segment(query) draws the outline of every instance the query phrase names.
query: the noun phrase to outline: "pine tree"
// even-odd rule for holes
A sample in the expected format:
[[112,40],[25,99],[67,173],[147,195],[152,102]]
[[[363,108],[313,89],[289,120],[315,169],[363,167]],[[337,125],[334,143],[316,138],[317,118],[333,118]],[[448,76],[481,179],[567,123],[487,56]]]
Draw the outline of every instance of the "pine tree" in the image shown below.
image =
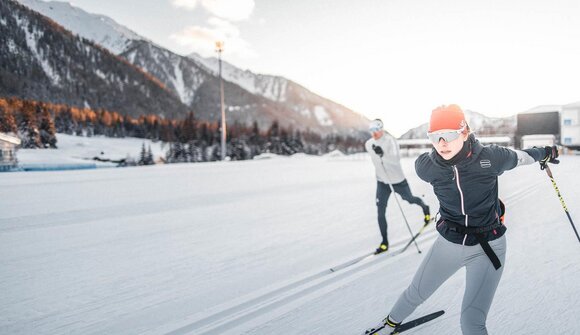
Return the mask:
[[40,136],[37,123],[37,118],[35,109],[33,103],[28,101],[24,101],[21,113],[21,119],[18,125],[18,130],[20,137],[22,140],[22,148],[40,148],[41,146]]
[[17,131],[16,121],[12,113],[8,108],[8,107],[0,104],[0,132],[9,133],[16,133]]
[[186,118],[182,123],[180,134],[181,135],[179,139],[182,143],[186,143],[192,140],[197,139],[197,123],[195,119],[194,114],[193,112],[189,112]]
[[145,148],[145,144],[143,141],[142,147],[139,158],[138,165],[147,165],[146,163],[147,157],[147,153]]
[[56,129],[54,124],[53,119],[49,111],[47,106],[45,104],[41,104],[40,107],[41,111],[40,120],[40,125],[39,129],[41,142],[44,148],[56,148],[57,139],[56,136]]
[[55,125],[57,133],[63,133],[71,135],[73,134],[73,120],[72,111],[71,107],[67,107],[58,113],[55,118]]
[[149,145],[146,158],[146,165],[154,165],[155,163],[152,152],[151,147],[150,145]]

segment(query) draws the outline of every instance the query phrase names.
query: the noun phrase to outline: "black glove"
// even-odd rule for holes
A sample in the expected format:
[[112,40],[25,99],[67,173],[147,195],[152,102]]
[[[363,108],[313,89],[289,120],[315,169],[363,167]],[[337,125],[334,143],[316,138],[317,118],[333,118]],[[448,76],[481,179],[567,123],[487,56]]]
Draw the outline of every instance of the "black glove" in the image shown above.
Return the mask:
[[376,154],[380,156],[381,157],[382,157],[384,153],[381,147],[373,144],[372,147],[372,148]]
[[559,164],[559,160],[557,159],[559,155],[557,146],[546,146],[545,148],[546,154],[544,158],[540,160],[540,166],[543,171],[546,167],[548,162],[549,163],[554,164]]

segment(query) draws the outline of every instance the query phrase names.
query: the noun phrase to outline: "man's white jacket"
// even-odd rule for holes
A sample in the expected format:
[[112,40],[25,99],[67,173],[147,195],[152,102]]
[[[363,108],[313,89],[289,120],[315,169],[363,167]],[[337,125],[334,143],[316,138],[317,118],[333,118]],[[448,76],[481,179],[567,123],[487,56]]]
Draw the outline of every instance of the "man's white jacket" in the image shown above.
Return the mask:
[[[383,136],[377,140],[370,138],[365,144],[366,150],[370,155],[375,168],[376,176],[377,180],[387,184],[396,184],[401,182],[405,179],[400,162],[400,155],[399,146],[395,138],[386,132],[383,132]],[[383,153],[382,159],[379,155],[377,155],[373,149],[373,145],[382,147]]]

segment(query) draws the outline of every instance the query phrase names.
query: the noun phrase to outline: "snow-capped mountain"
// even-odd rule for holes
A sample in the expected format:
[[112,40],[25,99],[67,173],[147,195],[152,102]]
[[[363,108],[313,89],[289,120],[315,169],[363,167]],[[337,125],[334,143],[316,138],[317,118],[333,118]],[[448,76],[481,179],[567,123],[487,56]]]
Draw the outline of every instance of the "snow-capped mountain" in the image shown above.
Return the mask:
[[[248,91],[252,93],[260,95],[273,101],[284,102],[286,99],[286,94],[289,81],[283,77],[267,75],[256,74],[248,70],[242,70],[232,65],[225,61],[222,61],[222,77],[226,80],[237,84]],[[188,57],[202,64],[215,75],[218,75],[219,69],[218,59],[214,57],[205,58],[196,53],[192,53]]]
[[[515,133],[517,120],[515,115],[513,116],[501,118],[492,117],[488,117],[480,113],[469,110],[465,110],[466,118],[471,130],[479,135],[490,136],[508,136],[513,137]],[[417,127],[409,130],[400,137],[402,139],[411,139],[426,138],[426,134],[428,129],[428,123],[425,123]]]
[[22,4],[50,18],[61,25],[65,28],[108,49],[113,53],[118,54],[124,51],[132,40],[146,40],[144,37],[140,36],[126,27],[119,24],[107,16],[92,14],[85,11],[66,2],[53,1],[49,2],[38,0],[17,0]]
[[195,97],[195,93],[199,90],[203,83],[211,77],[210,72],[192,60],[188,58],[180,56],[149,42],[142,40],[137,40],[133,41],[129,41],[126,49],[119,55],[129,61],[130,63],[139,67],[157,78],[162,82],[179,97],[182,102],[187,105],[192,105]]
[[[38,0],[19,0],[23,3],[58,22],[78,35],[98,43],[156,78],[184,104],[192,108],[198,118],[216,122],[220,117],[218,66],[216,58],[204,58],[194,54],[187,56],[178,55],[153,43],[129,30],[108,17],[90,14],[67,3],[51,2],[46,3]],[[320,133],[361,134],[366,133],[367,118],[339,104],[319,96],[300,85],[281,77],[255,74],[247,70],[242,70],[224,61],[222,73],[225,83],[225,98],[227,117],[231,121],[249,124],[256,121],[263,130],[277,120],[281,126],[304,130],[308,129]],[[91,22],[84,26],[83,22]]]
[[0,4],[0,44],[7,47],[0,48],[0,96],[14,96],[22,98],[96,109],[102,108],[122,113],[134,117],[153,113],[173,118],[187,114],[188,109],[180,100],[157,79],[98,45],[88,40],[73,34],[46,17],[12,0],[2,0]]

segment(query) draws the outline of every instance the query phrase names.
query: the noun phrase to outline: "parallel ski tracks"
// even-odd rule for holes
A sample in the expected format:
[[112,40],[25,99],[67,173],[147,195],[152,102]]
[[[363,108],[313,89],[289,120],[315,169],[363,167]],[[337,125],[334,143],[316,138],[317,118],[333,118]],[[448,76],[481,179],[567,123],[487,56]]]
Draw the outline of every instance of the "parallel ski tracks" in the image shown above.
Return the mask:
[[[194,321],[167,333],[172,335],[185,334],[213,334],[226,331],[250,321],[255,318],[269,312],[303,299],[307,299],[318,292],[346,282],[350,280],[365,269],[372,267],[380,263],[387,261],[395,256],[399,255],[398,250],[393,248],[392,253],[389,252],[371,257],[364,255],[357,258],[369,258],[352,264],[353,259],[336,266],[308,276],[263,294]],[[422,234],[420,240],[424,241],[431,240],[436,236],[434,230],[430,230]],[[407,241],[401,241],[392,247],[402,247]],[[411,255],[415,253],[409,252],[405,255]]]
[[[239,326],[267,313],[307,298],[324,289],[346,282],[354,276],[361,273],[366,269],[387,261],[397,255],[405,256],[398,253],[397,247],[402,247],[406,241],[404,240],[392,246],[391,252],[371,257],[371,254],[363,255],[319,272],[305,277],[255,297],[250,298],[235,305],[226,307],[211,314],[189,322],[179,328],[166,333],[171,335],[188,334],[213,334],[226,331]],[[511,204],[518,203],[521,199],[540,186],[533,184],[527,187],[512,193],[502,198],[503,201]],[[437,235],[434,229],[426,230],[418,239],[423,242],[433,240]],[[415,254],[409,250],[406,255]]]

